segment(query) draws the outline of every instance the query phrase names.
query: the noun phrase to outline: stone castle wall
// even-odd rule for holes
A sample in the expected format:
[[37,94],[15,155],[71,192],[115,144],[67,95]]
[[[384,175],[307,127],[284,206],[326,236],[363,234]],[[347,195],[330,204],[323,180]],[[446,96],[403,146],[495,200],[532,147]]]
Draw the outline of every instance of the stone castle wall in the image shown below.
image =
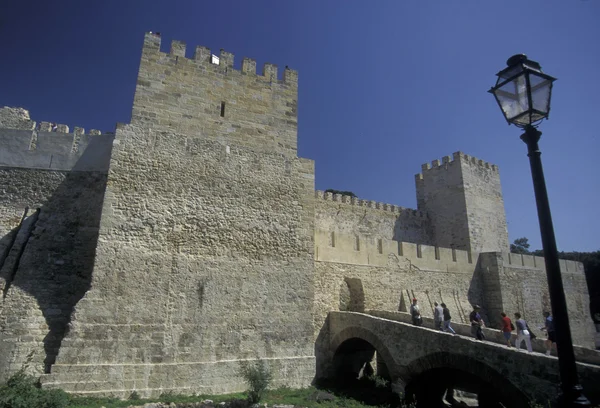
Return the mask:
[[[237,374],[242,363],[264,358],[275,372],[275,385],[304,386],[312,382],[324,319],[329,310],[408,310],[412,297],[418,297],[424,316],[432,316],[432,302],[447,302],[456,321],[467,322],[471,304],[481,303],[492,326],[499,311],[521,311],[534,325],[549,302],[541,258],[518,257],[497,251],[509,248],[497,167],[459,153],[427,166],[416,177],[418,210],[314,191],[314,162],[296,157],[297,73],[286,67],[280,80],[275,65],[265,64],[262,75],[257,75],[255,61],[244,58],[240,70],[234,69],[233,54],[221,50],[219,64],[215,64],[208,48],[197,47],[193,58],[185,58],[185,44],[174,41],[168,54],[160,51],[160,36],[149,33],[145,37],[131,123],[117,126],[115,134],[104,134],[47,122],[35,123],[24,109],[0,109],[0,277],[4,300],[0,305],[0,378],[5,378],[26,364],[33,372],[44,373],[43,384],[85,394],[156,395],[166,391],[207,393],[239,391],[246,387]],[[592,329],[581,263],[562,262],[575,342],[585,345]]]
[[[295,156],[295,84],[259,77],[248,71],[234,73],[222,57],[220,66],[209,65],[208,59],[185,60],[174,43],[171,55],[163,54],[147,45],[159,37],[152,35],[146,37],[131,124],[118,127],[108,177],[91,288],[77,306],[69,332],[46,383],[77,392],[114,392],[127,396],[133,388],[146,395],[157,395],[166,390],[185,392],[228,392],[244,390],[245,384],[238,374],[242,362],[264,357],[275,371],[276,385],[307,386],[314,376],[314,335],[312,313],[314,294],[314,173],[313,162]],[[264,130],[270,139],[262,140],[246,128],[243,120]],[[197,111],[217,101],[226,100],[226,111]],[[174,124],[158,114],[182,115]],[[288,113],[285,123],[277,118]],[[239,118],[246,109],[249,117]],[[251,112],[260,105],[261,112]],[[189,97],[188,104],[179,98]],[[158,116],[149,115],[153,108]],[[193,116],[188,122],[183,115]]]
[[321,233],[329,234],[335,238],[336,234],[348,234],[357,236],[359,247],[361,238],[369,237],[373,239],[383,239],[424,244],[433,244],[430,220],[423,212],[393,205],[360,199],[353,197],[319,191],[315,191],[315,229]]
[[[508,252],[480,253],[478,271],[484,287],[482,305],[489,315],[490,323],[493,327],[500,327],[500,312],[504,311],[512,318],[513,313],[519,311],[535,333],[541,337],[546,336],[538,329],[544,325],[543,311],[550,311],[550,300],[544,258],[530,255],[513,254]],[[594,340],[595,330],[592,322],[589,305],[589,296],[582,262],[560,260],[560,268],[565,291],[570,321],[571,332],[574,344],[594,349]]]
[[0,168],[0,231],[0,284],[3,298],[0,307],[0,377],[4,378],[25,366],[38,373],[46,372],[54,362],[69,323],[73,309],[79,300],[89,288],[96,249],[101,208],[107,174],[99,172],[70,172],[15,168]]
[[31,120],[28,112],[22,109],[2,108],[0,112],[0,245],[0,284],[3,298],[0,307],[0,379],[26,366],[36,373],[47,372],[54,362],[69,323],[74,306],[89,288],[96,249],[101,209],[112,145],[113,135],[93,130],[86,134],[81,127],[70,133],[67,126],[45,122],[37,123]]
[[[551,309],[544,261],[542,257],[496,252],[481,253],[421,244],[427,240],[426,229],[422,230],[423,234],[410,236],[416,242],[404,242],[394,239],[394,227],[410,225],[409,220],[422,222],[424,229],[428,224],[426,215],[418,211],[399,208],[395,206],[317,192],[315,219],[315,259],[316,263],[315,326],[318,330],[328,311],[356,307],[367,309],[408,311],[412,297],[418,298],[424,316],[433,317],[433,302],[445,302],[451,310],[455,321],[466,323],[473,304],[481,304],[485,322],[491,327],[500,328],[500,312],[505,312],[511,316],[518,311],[529,321],[532,328],[543,326],[543,312]],[[595,330],[590,316],[589,301],[583,266],[580,262],[560,260],[563,281],[567,295],[573,343],[586,347],[593,347]]]

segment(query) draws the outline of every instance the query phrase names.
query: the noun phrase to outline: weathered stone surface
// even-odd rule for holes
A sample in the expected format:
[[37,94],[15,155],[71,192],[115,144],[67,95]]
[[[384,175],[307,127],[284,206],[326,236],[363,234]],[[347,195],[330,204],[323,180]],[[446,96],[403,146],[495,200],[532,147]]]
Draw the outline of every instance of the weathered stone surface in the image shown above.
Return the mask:
[[35,127],[35,122],[30,120],[30,116],[28,111],[22,108],[2,107],[0,110],[0,128],[12,129],[33,130]]

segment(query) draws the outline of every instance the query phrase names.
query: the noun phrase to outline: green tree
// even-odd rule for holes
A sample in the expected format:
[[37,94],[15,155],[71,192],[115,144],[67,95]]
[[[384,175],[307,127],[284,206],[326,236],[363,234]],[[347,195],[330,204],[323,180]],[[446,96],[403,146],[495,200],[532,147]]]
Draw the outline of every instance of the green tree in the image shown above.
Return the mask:
[[523,254],[530,254],[530,253],[529,249],[530,245],[528,242],[528,238],[524,237],[522,237],[514,240],[513,244],[510,245],[510,250],[512,253]]
[[356,197],[358,197],[353,192],[349,191],[343,191],[332,189],[328,189],[324,191],[327,193],[338,194],[339,194],[347,196]]

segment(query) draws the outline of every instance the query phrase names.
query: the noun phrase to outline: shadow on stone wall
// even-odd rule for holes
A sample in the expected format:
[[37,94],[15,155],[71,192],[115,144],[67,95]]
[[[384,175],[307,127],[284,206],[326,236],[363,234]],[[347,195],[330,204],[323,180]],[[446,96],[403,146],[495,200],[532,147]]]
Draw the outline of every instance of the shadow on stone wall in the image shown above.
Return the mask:
[[[484,286],[483,275],[481,265],[481,257],[478,257],[477,261],[477,265],[470,281],[469,287],[467,295],[468,301],[472,306],[477,305],[481,306],[480,314],[486,326],[490,327],[494,327],[494,321],[490,320],[489,311],[487,307],[486,299],[484,297]],[[466,311],[467,318],[473,309]]]
[[[43,372],[49,373],[55,361],[63,339],[67,333],[75,307],[90,287],[107,177],[106,172],[60,172],[32,169],[10,169],[15,180],[19,178],[19,186],[25,190],[20,193],[20,201],[31,201],[30,205],[41,204],[37,220],[27,217],[20,229],[16,228],[0,239],[0,249],[10,246],[1,273],[6,287],[2,307],[3,320],[2,337],[12,343],[11,356],[6,356],[1,360],[14,366],[23,363],[23,355],[43,342]],[[38,359],[34,359],[33,364],[42,364]],[[35,299],[37,305],[33,305],[31,297]],[[45,323],[40,321],[40,311]],[[86,160],[85,153],[80,160]],[[11,372],[19,368],[12,367]]]
[[408,212],[404,212],[397,217],[394,224],[393,237],[393,241],[403,242],[426,245],[433,245],[432,234],[431,229],[429,225],[423,226],[423,224],[417,222],[415,216]]

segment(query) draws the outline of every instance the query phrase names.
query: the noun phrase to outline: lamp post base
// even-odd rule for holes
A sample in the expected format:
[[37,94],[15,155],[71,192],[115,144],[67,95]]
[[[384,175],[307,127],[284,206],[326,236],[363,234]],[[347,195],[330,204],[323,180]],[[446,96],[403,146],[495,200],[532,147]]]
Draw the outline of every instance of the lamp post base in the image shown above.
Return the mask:
[[558,398],[558,407],[563,408],[573,408],[590,407],[592,406],[590,402],[583,394],[583,389],[581,385],[576,385],[571,388],[570,393],[561,393]]

